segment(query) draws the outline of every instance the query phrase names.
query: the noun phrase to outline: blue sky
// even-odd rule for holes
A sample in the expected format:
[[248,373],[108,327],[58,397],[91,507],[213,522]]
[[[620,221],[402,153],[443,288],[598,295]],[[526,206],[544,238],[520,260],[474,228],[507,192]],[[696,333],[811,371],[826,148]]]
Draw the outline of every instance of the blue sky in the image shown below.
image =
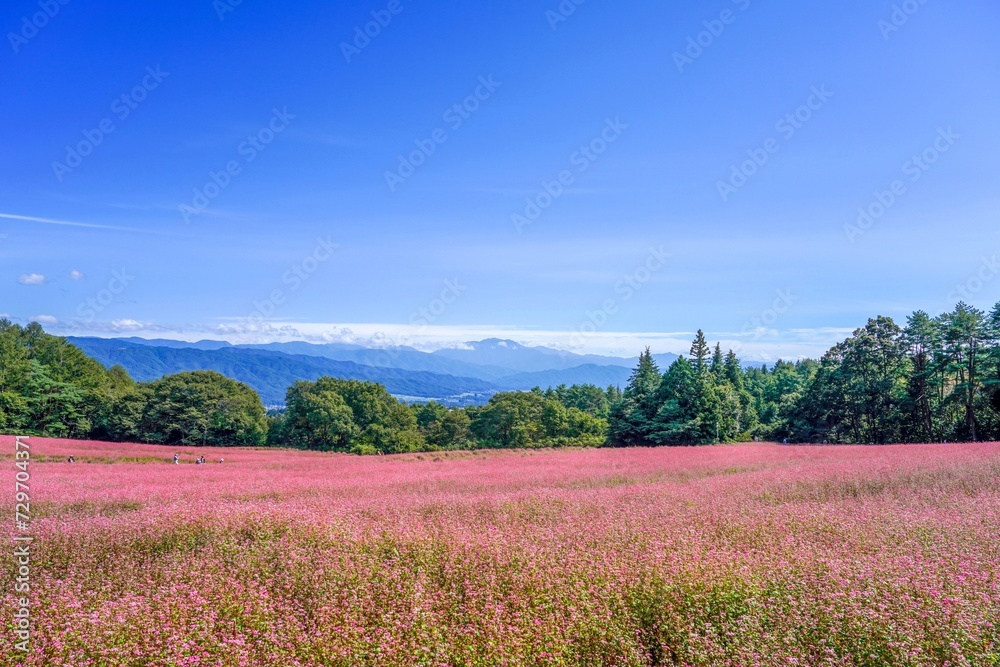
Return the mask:
[[988,0],[797,2],[509,2],[488,4],[411,0],[280,5],[257,0],[106,2],[10,0],[0,12],[0,66],[5,94],[0,110],[0,312],[21,323],[36,318],[56,333],[248,340],[292,339],[408,342],[429,348],[495,335],[571,349],[630,355],[647,343],[659,351],[681,351],[699,326],[751,359],[815,355],[877,313],[900,319],[918,307],[936,314],[960,298],[985,308],[1000,299],[1000,182],[1000,48],[1000,6]]

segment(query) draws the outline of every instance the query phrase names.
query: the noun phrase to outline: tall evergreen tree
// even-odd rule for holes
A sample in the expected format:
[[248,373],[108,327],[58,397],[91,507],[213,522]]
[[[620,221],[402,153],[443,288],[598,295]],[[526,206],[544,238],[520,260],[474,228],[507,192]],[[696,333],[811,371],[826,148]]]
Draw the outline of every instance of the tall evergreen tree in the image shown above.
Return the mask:
[[732,389],[738,399],[740,410],[740,416],[737,431],[732,437],[744,436],[750,436],[758,426],[758,417],[753,396],[746,388],[745,375],[739,359],[735,353],[730,349],[725,357],[723,375],[724,380]]
[[731,348],[725,356],[723,374],[726,381],[733,385],[736,389],[741,390],[744,388],[743,379],[743,374],[739,359]]
[[609,422],[609,443],[616,446],[636,446],[645,444],[652,429],[652,422],[659,408],[656,399],[661,380],[659,369],[648,347],[640,355],[638,364],[632,373],[620,400],[612,406]]
[[715,347],[713,353],[710,369],[717,379],[721,380],[724,369],[724,359],[720,343],[717,342]]
[[917,442],[925,442],[937,439],[933,421],[932,399],[935,370],[933,363],[935,350],[939,348],[940,338],[938,328],[934,320],[923,311],[917,311],[908,317],[907,324],[903,332],[903,340],[912,366],[907,388],[907,418],[904,428],[907,439]]
[[857,330],[847,342],[847,347],[843,359],[843,371],[850,380],[846,387],[847,397],[858,430],[856,435],[860,441],[875,444],[898,441],[899,414],[897,410],[901,393],[905,382],[905,355],[902,331],[890,318],[880,316],[870,320],[866,326]]
[[689,354],[690,360],[696,370],[700,373],[708,371],[708,361],[710,350],[705,338],[703,331],[699,329],[691,346]]
[[977,393],[980,389],[982,364],[986,355],[985,344],[989,341],[990,335],[984,313],[960,301],[953,311],[945,314],[939,319],[942,329],[943,361],[954,382],[952,399],[961,405],[962,423],[956,433],[961,439],[978,440],[976,410]]
[[781,422],[772,432],[775,437],[786,438],[794,442],[836,443],[845,442],[856,442],[856,433],[848,416],[846,399],[847,389],[844,379],[843,360],[847,347],[846,343],[839,343],[824,354],[818,366],[800,390],[783,402],[780,412]]
[[697,444],[701,437],[698,401],[698,374],[693,365],[683,358],[678,358],[668,369],[663,377],[655,397],[658,408],[650,424],[648,439],[651,443],[662,445],[686,445]]

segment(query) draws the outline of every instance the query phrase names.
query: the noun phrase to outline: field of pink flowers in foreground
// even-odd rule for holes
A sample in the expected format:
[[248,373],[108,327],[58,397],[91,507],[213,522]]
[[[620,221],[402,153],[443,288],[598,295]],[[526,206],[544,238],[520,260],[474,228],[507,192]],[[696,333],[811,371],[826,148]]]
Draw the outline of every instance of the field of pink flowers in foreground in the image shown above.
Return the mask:
[[[1000,446],[996,444],[913,445],[885,447],[805,447],[748,445],[669,449],[459,453],[369,457],[281,451],[180,448],[183,465],[171,465],[173,448],[74,442],[31,438],[32,595],[33,633],[27,655],[13,649],[14,563],[11,547],[3,549],[4,665],[58,666],[541,665],[971,665],[1000,665]],[[0,438],[4,501],[13,524],[14,438]],[[210,465],[192,465],[203,452]]]

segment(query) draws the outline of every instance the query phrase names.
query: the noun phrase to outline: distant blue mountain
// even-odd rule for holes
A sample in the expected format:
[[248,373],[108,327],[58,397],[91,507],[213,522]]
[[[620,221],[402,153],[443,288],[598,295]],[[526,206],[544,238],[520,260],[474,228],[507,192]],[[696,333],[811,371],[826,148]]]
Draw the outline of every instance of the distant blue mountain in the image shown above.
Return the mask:
[[[348,343],[333,343],[317,344],[300,341],[234,345],[221,341],[205,341],[191,342],[157,339],[123,338],[127,342],[157,347],[186,348],[213,350],[225,348],[259,349],[290,354],[322,357],[339,361],[351,361],[365,365],[423,371],[477,378],[493,381],[516,373],[571,369],[583,365],[636,367],[638,356],[630,358],[576,353],[539,346],[525,346],[511,340],[494,338],[464,343],[457,347],[440,349],[430,353],[406,346],[393,346],[374,348]],[[674,353],[654,354],[654,359],[664,369],[678,357]]]
[[[495,392],[577,384],[594,384],[603,388],[610,385],[625,386],[637,359],[575,354],[542,347],[527,347],[510,340],[490,339],[429,353],[406,347],[369,348],[347,343],[316,344],[293,342],[233,346],[223,341],[188,342],[160,339],[110,339],[69,337],[70,341],[107,366],[120,364],[138,381],[149,381],[171,373],[198,370],[214,370],[253,387],[267,405],[283,405],[287,388],[297,380],[314,380],[322,375],[380,382],[393,394],[407,400],[436,400],[450,404],[482,404]],[[677,358],[677,354],[653,355],[663,370]]]
[[233,346],[225,341],[203,340],[194,342],[182,341],[170,339],[146,339],[135,337],[114,339],[134,344],[151,346],[156,347],[164,347],[180,349],[185,348],[189,348],[203,350],[215,350]]
[[[532,372],[546,370],[560,370],[572,368],[585,364],[601,366],[616,366],[635,367],[638,358],[626,358],[596,355],[584,355],[537,346],[525,346],[510,340],[492,338],[481,341],[464,343],[461,347],[439,349],[431,354],[435,356],[482,365],[486,364],[506,368],[516,372]],[[677,355],[669,355],[675,359]]]
[[302,342],[277,343],[236,346],[241,348],[260,349],[284,353],[322,357],[340,361],[350,361],[366,365],[417,371],[424,371],[489,380],[493,380],[510,374],[512,370],[504,367],[470,363],[438,356],[417,350],[411,347],[401,346],[378,348],[366,348],[358,345],[338,343],[328,344],[314,344]]
[[70,337],[69,341],[106,366],[121,364],[137,381],[150,381],[171,373],[199,370],[213,370],[245,383],[257,391],[266,405],[283,405],[288,386],[299,380],[314,380],[323,376],[379,382],[392,394],[426,400],[433,399],[448,403],[463,402],[481,402],[497,391],[497,386],[480,379],[416,371],[371,366],[304,355],[290,355],[278,352],[230,347],[215,350],[163,347],[135,344],[123,340]]

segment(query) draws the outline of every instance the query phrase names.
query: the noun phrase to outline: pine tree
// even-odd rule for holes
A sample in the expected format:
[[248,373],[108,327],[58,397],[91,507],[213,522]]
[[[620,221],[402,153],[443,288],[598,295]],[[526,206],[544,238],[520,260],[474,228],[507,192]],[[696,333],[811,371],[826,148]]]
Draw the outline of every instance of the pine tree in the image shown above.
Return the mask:
[[907,395],[908,408],[906,412],[908,416],[905,426],[907,439],[916,442],[927,442],[937,439],[934,434],[933,413],[931,404],[935,371],[933,355],[938,346],[940,336],[935,321],[923,311],[916,311],[908,318],[906,327],[903,332],[904,340],[911,363],[911,372],[908,380]]
[[741,369],[740,362],[734,351],[731,348],[725,356],[724,365],[724,369],[723,376],[732,386],[738,390],[743,390],[744,386],[743,379],[743,374]]
[[710,370],[718,379],[721,379],[724,367],[724,360],[721,348],[721,344],[718,341],[714,349]]
[[943,348],[948,371],[952,376],[955,383],[954,392],[961,403],[963,414],[963,424],[957,427],[957,433],[961,438],[976,441],[978,437],[978,421],[976,411],[977,392],[981,382],[981,366],[986,356],[989,333],[985,314],[981,311],[960,301],[953,311],[942,315],[939,319],[943,333]]
[[639,446],[647,443],[652,426],[652,421],[659,406],[656,402],[657,393],[661,380],[659,369],[648,347],[640,355],[638,365],[633,371],[628,384],[619,401],[612,407],[609,422],[609,442],[616,446]]
[[697,411],[698,376],[692,364],[682,358],[678,358],[668,369],[664,375],[656,399],[659,407],[653,421],[649,438],[652,443],[663,445],[689,445],[697,443],[699,439],[699,428]]
[[[657,444],[672,445],[686,445],[709,444],[733,437],[739,432],[739,424],[742,412],[737,392],[723,379],[718,379],[724,369],[724,358],[718,345],[711,366],[707,363],[709,348],[705,341],[703,332],[699,330],[691,348],[690,360],[678,359],[664,375],[655,402],[659,406],[651,424],[649,440]],[[728,409],[731,414],[723,414]]]
[[709,348],[703,332],[700,328],[697,332],[696,337],[692,343],[689,354],[691,363],[700,374],[707,370],[707,365],[709,354]]
[[754,398],[747,388],[747,381],[739,359],[731,348],[725,356],[723,374],[724,382],[731,388],[738,400],[739,406],[739,418],[734,433],[727,435],[727,439],[751,435],[758,426],[759,420]]

